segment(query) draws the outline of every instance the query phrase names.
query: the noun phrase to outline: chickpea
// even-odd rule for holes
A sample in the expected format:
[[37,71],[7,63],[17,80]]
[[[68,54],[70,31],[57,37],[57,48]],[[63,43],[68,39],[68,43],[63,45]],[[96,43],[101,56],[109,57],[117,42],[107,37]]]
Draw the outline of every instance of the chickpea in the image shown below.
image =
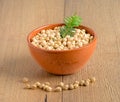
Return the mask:
[[67,39],[70,41],[74,41],[72,40],[75,38],[71,37]]
[[61,92],[62,90],[62,88],[61,87],[57,87],[53,90],[56,92]]
[[96,81],[96,78],[95,77],[91,77],[90,80],[91,84],[92,83]]
[[37,85],[33,84],[31,87],[31,89],[36,89],[37,87]]
[[49,41],[51,39],[48,37],[46,37],[46,41]]
[[85,81],[86,80],[81,80],[79,85],[82,86],[84,85]]
[[33,42],[40,42],[34,37],[32,38]]
[[67,40],[67,38],[63,38],[63,42],[66,42]]
[[41,86],[42,90],[45,86],[45,84],[42,84]]
[[41,83],[40,82],[36,82],[35,84],[37,87],[41,86]]
[[45,85],[49,85],[47,86],[51,85],[50,82],[45,82]]
[[69,87],[70,90],[73,90],[74,89],[74,85],[72,84],[70,84]]
[[56,44],[55,43],[54,48],[58,48],[59,46],[60,45]]
[[84,84],[84,86],[88,86],[90,82],[86,80]]
[[58,85],[58,86],[63,87],[64,85],[63,81],[62,83],[61,81]]
[[81,47],[83,46],[83,43],[81,42],[79,42],[78,46]]
[[54,48],[50,46],[46,48],[49,50],[52,50]]
[[37,46],[37,43],[35,42],[30,42],[35,46]]
[[79,81],[75,81],[74,84],[80,84],[80,82]]
[[45,32],[45,30],[42,30],[41,33],[44,34]]
[[49,87],[48,85],[44,85],[42,89],[45,90]]
[[66,44],[66,41],[63,41],[63,45],[66,46],[67,42]]
[[70,37],[70,35],[67,35],[66,38],[69,39]]
[[25,77],[22,79],[23,83],[26,83],[30,80],[26,77]]
[[42,37],[46,38],[48,36],[45,34],[41,34],[41,38]]
[[26,84],[24,88],[25,89],[31,89],[31,85],[30,84]]
[[47,92],[51,92],[52,91],[52,87],[48,86],[46,89]]
[[86,79],[86,81],[91,82],[91,80],[90,79]]
[[63,90],[68,90],[69,89],[69,85],[65,85],[61,88],[63,88]]
[[81,30],[80,29],[76,29],[76,33],[78,33],[79,34]]
[[75,89],[79,87],[79,84],[75,83],[76,84],[73,84]]
[[45,46],[47,43],[44,39],[41,44],[43,46]]
[[56,43],[59,45],[61,45],[61,42],[59,41]]
[[93,36],[90,36],[90,40],[94,39],[93,38]]
[[73,39],[72,44],[73,45],[75,45],[75,41]]
[[47,35],[50,34],[50,30],[46,30],[46,32],[45,32]]

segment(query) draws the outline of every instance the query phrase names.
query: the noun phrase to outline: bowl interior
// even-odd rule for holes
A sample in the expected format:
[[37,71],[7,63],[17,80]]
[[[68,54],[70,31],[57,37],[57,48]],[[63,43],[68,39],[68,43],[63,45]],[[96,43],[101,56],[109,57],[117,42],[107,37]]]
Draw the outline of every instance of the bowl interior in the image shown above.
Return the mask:
[[30,46],[39,50],[47,51],[52,52],[62,52],[76,50],[85,48],[85,47],[89,46],[96,41],[96,34],[95,33],[91,28],[81,25],[78,27],[75,28],[81,29],[85,29],[87,33],[91,34],[94,38],[93,39],[89,44],[82,46],[84,47],[74,49],[66,50],[57,50],[59,51],[55,50],[48,50],[39,48],[31,44],[31,39],[38,33],[42,30],[54,29],[55,27],[59,26],[63,26],[64,24],[65,23],[61,23],[59,24],[55,24],[45,25],[38,28],[34,30],[27,36],[27,40],[29,45]]

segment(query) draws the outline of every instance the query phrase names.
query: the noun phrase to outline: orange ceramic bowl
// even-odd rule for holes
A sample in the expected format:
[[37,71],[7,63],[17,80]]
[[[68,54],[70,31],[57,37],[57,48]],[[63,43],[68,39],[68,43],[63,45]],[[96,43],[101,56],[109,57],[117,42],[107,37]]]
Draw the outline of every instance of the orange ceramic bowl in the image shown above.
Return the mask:
[[33,36],[34,36],[42,30],[45,29],[43,30],[49,29],[53,29],[55,27],[65,25],[61,23],[62,24],[52,24],[40,27],[39,28],[34,30],[28,35],[27,40],[30,51],[33,57],[38,63],[41,67],[42,68],[48,72],[51,73],[59,75],[63,75],[72,74],[79,71],[88,60],[93,53],[94,50],[96,46],[96,41],[97,41],[95,32],[91,29],[87,27],[83,26],[82,25],[77,28],[82,29],[84,29],[89,33],[94,36],[94,37],[93,41],[89,43],[90,44],[84,46],[80,48],[68,50],[55,51],[53,50],[47,50],[36,47],[35,46],[31,44],[31,40]]

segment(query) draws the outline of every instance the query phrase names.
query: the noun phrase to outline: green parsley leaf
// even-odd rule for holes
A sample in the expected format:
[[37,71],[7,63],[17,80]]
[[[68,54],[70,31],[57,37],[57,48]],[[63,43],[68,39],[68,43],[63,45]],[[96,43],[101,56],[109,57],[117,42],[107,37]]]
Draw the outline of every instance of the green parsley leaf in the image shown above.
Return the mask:
[[67,35],[73,36],[75,31],[75,28],[73,27],[78,27],[81,23],[82,19],[78,16],[77,15],[73,15],[73,16],[65,18],[64,20],[65,26],[61,27],[60,32],[61,37],[63,38]]

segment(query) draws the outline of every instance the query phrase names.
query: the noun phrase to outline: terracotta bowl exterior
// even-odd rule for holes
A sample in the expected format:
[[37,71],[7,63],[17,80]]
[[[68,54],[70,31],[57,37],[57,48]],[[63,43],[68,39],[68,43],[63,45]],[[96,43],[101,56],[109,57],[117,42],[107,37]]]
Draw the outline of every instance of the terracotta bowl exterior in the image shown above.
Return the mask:
[[80,48],[69,50],[53,51],[55,50],[47,50],[36,47],[35,46],[31,44],[31,40],[33,36],[34,36],[42,30],[45,29],[43,30],[49,29],[53,29],[55,27],[65,25],[61,23],[59,24],[52,24],[40,27],[39,28],[34,30],[29,34],[27,38],[28,46],[30,50],[31,54],[33,57],[43,69],[50,73],[59,75],[63,75],[72,74],[79,71],[88,60],[93,53],[96,46],[96,41],[97,41],[95,32],[91,29],[87,27],[80,25],[82,26],[80,26],[76,28],[83,29],[84,29],[89,33],[94,36],[94,38],[92,42],[87,45],[84,46]]

